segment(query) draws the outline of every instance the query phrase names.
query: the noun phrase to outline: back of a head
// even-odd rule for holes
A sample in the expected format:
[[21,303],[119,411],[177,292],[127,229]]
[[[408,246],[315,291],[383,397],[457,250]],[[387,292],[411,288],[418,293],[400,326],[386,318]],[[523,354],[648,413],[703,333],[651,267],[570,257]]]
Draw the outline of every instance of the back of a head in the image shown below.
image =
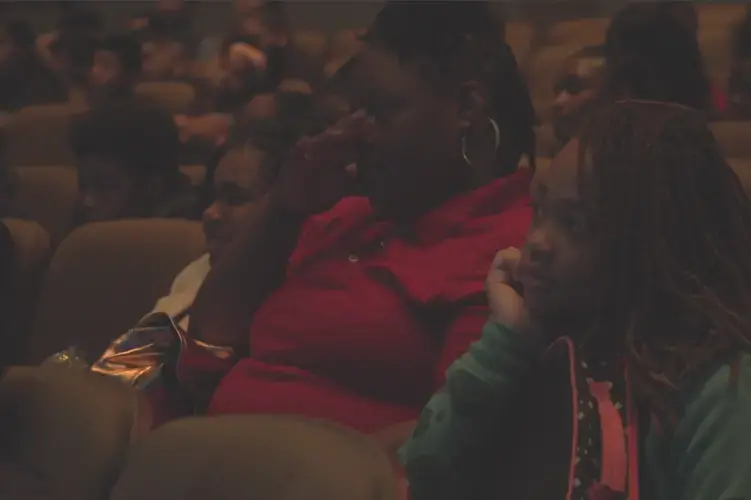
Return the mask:
[[69,76],[74,84],[84,84],[92,64],[94,50],[97,44],[95,40],[85,36],[74,36],[67,34],[63,34],[50,44],[49,50],[52,55],[63,57],[68,66]]
[[696,33],[690,23],[676,13],[677,8],[669,3],[645,3],[631,4],[614,15],[606,36],[605,51],[607,62],[607,73],[604,88],[605,97],[612,100],[623,98],[641,99],[677,103],[700,110],[708,110],[710,106],[710,90]]
[[76,156],[98,156],[114,161],[137,176],[157,174],[167,179],[179,177],[178,161],[179,145],[179,137],[177,128],[171,116],[159,108],[140,101],[127,101],[106,104],[92,109],[74,119],[71,128],[70,142]]
[[488,116],[496,121],[503,134],[508,134],[509,151],[503,151],[498,163],[501,174],[513,170],[522,154],[534,158],[534,131],[535,113],[526,85],[511,49],[502,37],[501,23],[486,0],[471,0],[458,2],[430,0],[388,1],[376,18],[363,38],[366,43],[380,47],[398,57],[402,62],[413,63],[423,74],[426,80],[448,92],[456,92],[463,83],[474,80],[486,87],[488,96]]
[[78,4],[73,4],[70,6],[65,7],[60,16],[57,27],[60,32],[68,35],[89,36],[94,35],[101,31],[103,25],[102,20],[96,12],[85,6]]
[[134,36],[130,34],[114,34],[103,38],[96,46],[96,50],[111,52],[116,55],[122,67],[123,72],[130,77],[135,77],[141,74],[142,68],[142,49],[139,40]]
[[171,38],[174,34],[171,20],[167,14],[161,12],[151,13],[148,25],[144,32],[145,38],[150,41],[159,41]]

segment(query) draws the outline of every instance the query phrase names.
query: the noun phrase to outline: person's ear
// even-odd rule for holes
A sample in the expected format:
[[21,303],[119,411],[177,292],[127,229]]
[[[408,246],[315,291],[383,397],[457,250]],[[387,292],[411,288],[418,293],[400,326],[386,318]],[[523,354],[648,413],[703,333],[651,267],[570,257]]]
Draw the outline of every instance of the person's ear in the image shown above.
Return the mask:
[[461,128],[468,128],[473,124],[486,115],[487,102],[486,89],[481,84],[474,80],[470,80],[461,84],[458,95],[459,113],[459,123]]

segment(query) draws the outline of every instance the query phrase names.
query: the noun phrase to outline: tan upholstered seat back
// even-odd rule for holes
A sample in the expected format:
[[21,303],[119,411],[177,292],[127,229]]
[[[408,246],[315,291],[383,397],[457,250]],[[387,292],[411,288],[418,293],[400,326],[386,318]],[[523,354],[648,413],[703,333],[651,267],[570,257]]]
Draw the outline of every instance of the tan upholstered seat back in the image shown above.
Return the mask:
[[27,499],[26,490],[35,483],[52,494],[47,497],[32,497],[60,500],[105,500],[118,475],[129,445],[136,436],[136,420],[140,415],[145,417],[134,390],[118,381],[90,373],[83,373],[61,368],[18,367],[10,369],[0,383],[0,418],[3,423],[0,432],[3,448],[3,467],[22,472],[15,477],[3,477],[6,482],[21,481],[17,486],[6,484],[0,485],[0,496],[9,489],[24,496],[1,496],[8,499]]
[[76,200],[78,189],[76,168],[68,166],[53,165],[49,166],[26,166],[17,168],[18,182],[18,188],[15,198],[15,210],[19,215],[37,222],[48,231],[54,242],[58,242],[68,231],[72,212]]
[[710,127],[726,156],[730,158],[751,158],[751,122],[747,121],[724,121],[711,123]]
[[751,197],[751,158],[739,159],[734,159],[730,158],[728,162],[735,172],[739,179],[748,197]]
[[192,85],[182,82],[144,82],[136,86],[135,91],[138,96],[146,99],[162,107],[171,114],[182,114],[190,111],[196,99],[196,90]]
[[178,500],[244,500],[248,499],[289,500],[393,500],[399,498],[391,464],[381,449],[367,437],[323,421],[309,421],[295,416],[255,415],[184,419],[169,424],[155,431],[133,448],[110,500],[139,500],[143,499]]
[[204,252],[204,240],[200,223],[181,220],[143,219],[88,224],[73,231],[60,245],[53,257],[41,291],[31,332],[31,361],[36,362],[74,343],[83,349],[90,358],[96,358],[113,339],[134,325],[141,317],[152,309],[156,300],[167,293],[177,273]]
[[2,359],[9,359],[17,363],[24,359],[26,352],[29,326],[40,284],[47,266],[51,251],[51,243],[49,234],[37,223],[33,221],[9,218],[1,220],[10,232],[15,248],[15,260],[12,272],[9,294],[12,301],[10,324],[12,328],[5,332],[0,332],[0,342],[4,351]]
[[74,165],[75,161],[68,141],[71,116],[82,111],[82,108],[66,104],[32,106],[22,109],[16,113],[7,128],[7,158],[8,164],[14,167],[32,165]]

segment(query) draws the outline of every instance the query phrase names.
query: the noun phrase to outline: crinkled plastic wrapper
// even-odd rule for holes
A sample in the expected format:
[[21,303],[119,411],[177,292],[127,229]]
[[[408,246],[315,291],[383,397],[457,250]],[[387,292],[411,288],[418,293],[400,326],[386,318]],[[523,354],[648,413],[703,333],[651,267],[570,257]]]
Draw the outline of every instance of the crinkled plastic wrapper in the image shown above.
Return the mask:
[[[91,365],[90,370],[96,373],[115,378],[142,391],[149,391],[157,386],[178,389],[190,395],[195,381],[204,377],[226,372],[234,362],[234,353],[232,348],[212,345],[199,341],[189,339],[181,328],[166,313],[152,313],[141,320],[138,325],[113,341],[100,358]],[[47,362],[77,367],[86,363],[76,350],[69,349],[51,356]]]
[[155,313],[146,317],[135,327],[112,342],[99,359],[92,365],[91,370],[100,374],[117,378],[123,382],[142,390],[146,388],[161,376],[163,368],[174,364],[179,355],[184,336],[180,329],[167,314]]

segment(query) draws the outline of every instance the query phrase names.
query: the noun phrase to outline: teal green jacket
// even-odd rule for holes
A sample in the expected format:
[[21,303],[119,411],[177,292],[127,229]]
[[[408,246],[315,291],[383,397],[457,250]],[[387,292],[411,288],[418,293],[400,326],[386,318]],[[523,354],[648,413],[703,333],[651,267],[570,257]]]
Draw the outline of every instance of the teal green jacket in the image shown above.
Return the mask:
[[[413,435],[400,451],[400,459],[409,479],[412,500],[444,498],[471,499],[480,488],[483,457],[493,457],[492,450],[485,450],[504,415],[504,410],[512,406],[522,381],[545,348],[504,326],[488,321],[480,339],[447,370],[446,386],[432,397],[423,411]],[[744,355],[740,361],[737,384],[730,384],[730,365],[721,365],[685,394],[680,417],[667,436],[649,429],[645,435],[640,496],[652,500],[751,500],[751,357]]]

